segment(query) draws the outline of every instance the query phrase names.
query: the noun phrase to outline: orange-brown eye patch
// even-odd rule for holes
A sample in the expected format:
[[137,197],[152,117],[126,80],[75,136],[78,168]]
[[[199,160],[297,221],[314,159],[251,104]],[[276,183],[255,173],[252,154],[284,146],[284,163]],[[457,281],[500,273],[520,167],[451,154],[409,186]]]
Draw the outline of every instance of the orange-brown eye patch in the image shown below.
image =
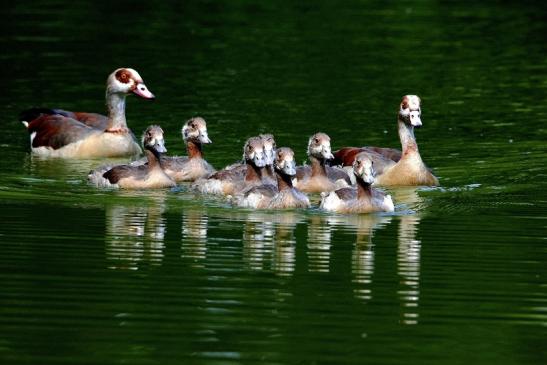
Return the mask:
[[407,109],[409,106],[409,100],[407,96],[404,96],[401,103],[401,108],[403,109]]
[[120,69],[122,70],[117,71],[115,75],[116,78],[119,82],[124,83],[129,83],[131,78],[131,74],[128,70],[124,69]]

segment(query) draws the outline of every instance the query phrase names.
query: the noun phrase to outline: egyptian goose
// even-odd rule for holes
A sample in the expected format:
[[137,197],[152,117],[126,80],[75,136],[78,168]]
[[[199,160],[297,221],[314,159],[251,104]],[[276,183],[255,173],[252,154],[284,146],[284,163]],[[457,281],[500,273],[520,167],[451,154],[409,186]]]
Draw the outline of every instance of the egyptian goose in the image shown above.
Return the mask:
[[125,100],[127,95],[132,93],[146,99],[154,99],[154,95],[148,90],[138,72],[130,68],[121,68],[116,70],[108,76],[106,91],[107,116],[91,113],[71,112],[58,109],[34,108],[21,112],[20,119],[30,134],[31,151],[38,155],[52,157],[81,158],[108,157],[115,157],[137,155],[142,151],[133,134],[127,127],[125,113]]
[[160,164],[160,154],[167,151],[164,145],[163,130],[158,126],[153,125],[148,127],[144,133],[142,139],[142,143],[148,160],[147,163],[139,166],[125,165],[120,165],[112,167],[106,166],[90,172],[88,176],[88,180],[98,187],[111,187],[129,189],[144,189],[174,187],[176,184],[174,180],[165,173]]
[[331,150],[330,137],[324,133],[316,133],[309,138],[307,153],[312,166],[301,166],[297,167],[296,172],[295,186],[301,191],[309,193],[316,193],[335,190],[342,187],[348,186],[352,183],[346,172],[340,168],[328,166],[327,161],[334,159]]
[[435,186],[439,185],[438,179],[431,173],[422,160],[420,155],[414,133],[414,128],[418,128],[422,126],[421,117],[421,101],[419,97],[415,95],[407,95],[403,97],[398,115],[398,129],[402,147],[402,152],[398,158],[397,150],[379,148],[375,147],[369,148],[345,148],[340,150],[335,153],[338,162],[345,166],[351,165],[352,161],[359,152],[366,151],[370,152],[369,156],[373,159],[377,173],[375,184],[388,186],[391,185],[416,185]]
[[[261,169],[261,177],[264,183],[274,184],[275,185],[277,181],[275,175],[273,168],[273,162],[275,158],[276,143],[274,138],[272,134],[260,134],[259,136],[263,142],[264,154],[266,162],[266,166]],[[238,179],[243,180],[247,169],[244,159],[242,162],[237,162],[227,166],[222,170],[233,170],[230,174],[232,179]]]
[[243,193],[236,197],[235,202],[239,206],[251,208],[266,209],[310,208],[310,202],[307,196],[292,186],[292,179],[296,173],[294,155],[293,149],[285,147],[277,149],[274,164],[274,169],[276,174],[277,184],[264,184],[250,188]]
[[[160,163],[165,172],[173,179],[178,182],[185,181],[193,181],[210,176],[216,170],[203,158],[202,145],[212,143],[208,136],[206,122],[202,117],[195,117],[188,120],[184,125],[182,129],[182,135],[184,143],[186,144],[188,156],[166,156],[162,154],[160,157]],[[132,162],[132,165],[137,166],[146,163],[146,158]]]
[[200,179],[194,182],[191,187],[199,192],[209,194],[228,195],[232,195],[245,189],[262,183],[263,170],[267,165],[262,137],[249,137],[244,146],[243,158],[245,162],[245,172],[242,179],[241,168],[237,167],[232,169],[224,169],[216,172],[206,179]]
[[353,163],[353,172],[355,175],[357,188],[344,188],[328,193],[323,193],[320,208],[329,211],[341,213],[357,213],[384,212],[394,212],[394,206],[390,195],[386,195],[371,186],[374,181],[374,175],[373,162],[370,158],[369,154],[365,152],[357,155]]

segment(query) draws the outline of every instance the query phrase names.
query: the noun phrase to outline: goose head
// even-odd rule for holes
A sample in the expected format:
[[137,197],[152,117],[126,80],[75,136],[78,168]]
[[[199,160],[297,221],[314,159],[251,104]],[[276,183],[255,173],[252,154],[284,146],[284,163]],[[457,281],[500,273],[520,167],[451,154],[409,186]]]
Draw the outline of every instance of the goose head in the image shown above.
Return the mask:
[[416,95],[405,95],[402,100],[400,105],[399,118],[406,124],[410,126],[418,128],[422,126],[421,117],[421,102],[420,98]]
[[296,166],[294,157],[294,153],[292,149],[287,147],[282,147],[276,150],[274,165],[275,169],[280,172],[288,176],[292,176],[296,175]]
[[243,157],[246,162],[254,165],[257,167],[262,167],[266,166],[266,160],[265,156],[263,143],[262,138],[258,137],[250,137],[246,142],[244,146],[244,153]]
[[144,83],[143,80],[137,71],[131,68],[119,68],[109,75],[107,82],[107,94],[118,94],[127,95],[132,93],[146,99],[154,99],[155,97],[148,89]]
[[324,133],[318,132],[313,135],[309,138],[308,147],[308,156],[312,156],[322,160],[328,160],[335,159],[331,151],[330,137]]
[[353,171],[356,177],[362,179],[365,183],[370,184],[374,183],[375,176],[375,172],[373,166],[373,162],[370,157],[367,153],[359,153],[356,157],[353,163]]
[[267,165],[271,165],[274,164],[276,145],[274,138],[272,134],[262,134],[258,136],[263,140],[263,145],[266,162]]
[[207,144],[212,143],[208,136],[206,122],[203,118],[199,117],[195,117],[188,120],[184,125],[182,129],[182,135],[185,142],[190,141],[197,142],[203,144]]
[[160,153],[164,153],[168,151],[165,147],[163,130],[158,125],[152,125],[147,128],[143,134],[142,139],[142,144],[144,148],[153,152]]

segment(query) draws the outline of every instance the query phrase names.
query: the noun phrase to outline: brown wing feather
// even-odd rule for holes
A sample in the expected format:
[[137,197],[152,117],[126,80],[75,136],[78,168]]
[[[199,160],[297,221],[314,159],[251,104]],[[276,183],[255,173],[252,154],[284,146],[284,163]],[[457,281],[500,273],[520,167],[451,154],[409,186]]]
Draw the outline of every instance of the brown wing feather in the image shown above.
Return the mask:
[[77,120],[60,115],[42,115],[29,123],[28,128],[29,133],[36,133],[35,137],[32,144],[33,147],[48,146],[54,149],[58,149],[71,143],[79,141],[95,131],[94,129],[81,123]]
[[235,167],[229,170],[225,169],[216,172],[209,177],[210,179],[227,180],[235,181],[238,180],[243,180],[245,177],[247,167],[243,163],[243,165]]
[[299,181],[302,180],[307,177],[311,176],[311,171],[312,171],[310,166],[300,166],[296,168],[296,177]]
[[253,193],[262,195],[270,198],[274,196],[278,193],[277,187],[273,185],[269,184],[265,184],[263,185],[255,186],[250,188],[245,192],[245,196],[248,196]]
[[386,158],[393,160],[394,162],[398,162],[401,158],[403,153],[399,150],[391,148],[386,148],[378,147],[366,146],[368,147],[363,147],[362,150],[368,152],[374,152],[381,155]]
[[334,152],[333,154],[335,158],[332,162],[332,165],[350,166],[352,165],[356,155],[360,152],[361,152],[359,147],[344,147],[339,150]]
[[75,116],[73,118],[86,125],[98,129],[103,130],[107,129],[108,119],[106,116],[100,114],[94,113],[79,112],[71,113]]
[[139,166],[120,165],[114,167],[103,174],[104,178],[108,179],[111,184],[116,184],[120,179],[130,177],[137,179],[141,179],[145,177],[148,171],[148,167],[143,165]]
[[352,200],[357,198],[357,189],[353,188],[342,188],[335,191],[336,194],[340,199],[348,201],[348,200]]
[[401,151],[394,149],[390,148],[372,147],[346,147],[334,152],[335,159],[333,161],[333,165],[350,166],[352,165],[354,161],[357,154],[364,152],[374,153],[392,161],[397,162],[399,161],[402,155]]
[[351,185],[351,180],[347,173],[343,170],[340,168],[328,166],[326,166],[326,168],[327,174],[330,180],[335,182],[339,180],[343,180],[350,185]]

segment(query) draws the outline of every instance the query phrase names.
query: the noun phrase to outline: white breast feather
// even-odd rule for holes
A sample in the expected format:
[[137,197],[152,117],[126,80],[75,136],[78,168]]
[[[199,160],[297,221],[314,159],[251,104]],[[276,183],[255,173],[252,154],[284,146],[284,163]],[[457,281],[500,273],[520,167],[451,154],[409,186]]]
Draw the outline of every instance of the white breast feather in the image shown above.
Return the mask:
[[320,208],[326,210],[332,211],[336,211],[340,206],[342,202],[341,200],[335,192],[331,192],[327,194],[325,193],[322,194],[323,197],[320,204]]
[[391,195],[386,195],[383,200],[383,207],[385,211],[389,212],[393,212],[394,210],[394,205],[392,200]]

